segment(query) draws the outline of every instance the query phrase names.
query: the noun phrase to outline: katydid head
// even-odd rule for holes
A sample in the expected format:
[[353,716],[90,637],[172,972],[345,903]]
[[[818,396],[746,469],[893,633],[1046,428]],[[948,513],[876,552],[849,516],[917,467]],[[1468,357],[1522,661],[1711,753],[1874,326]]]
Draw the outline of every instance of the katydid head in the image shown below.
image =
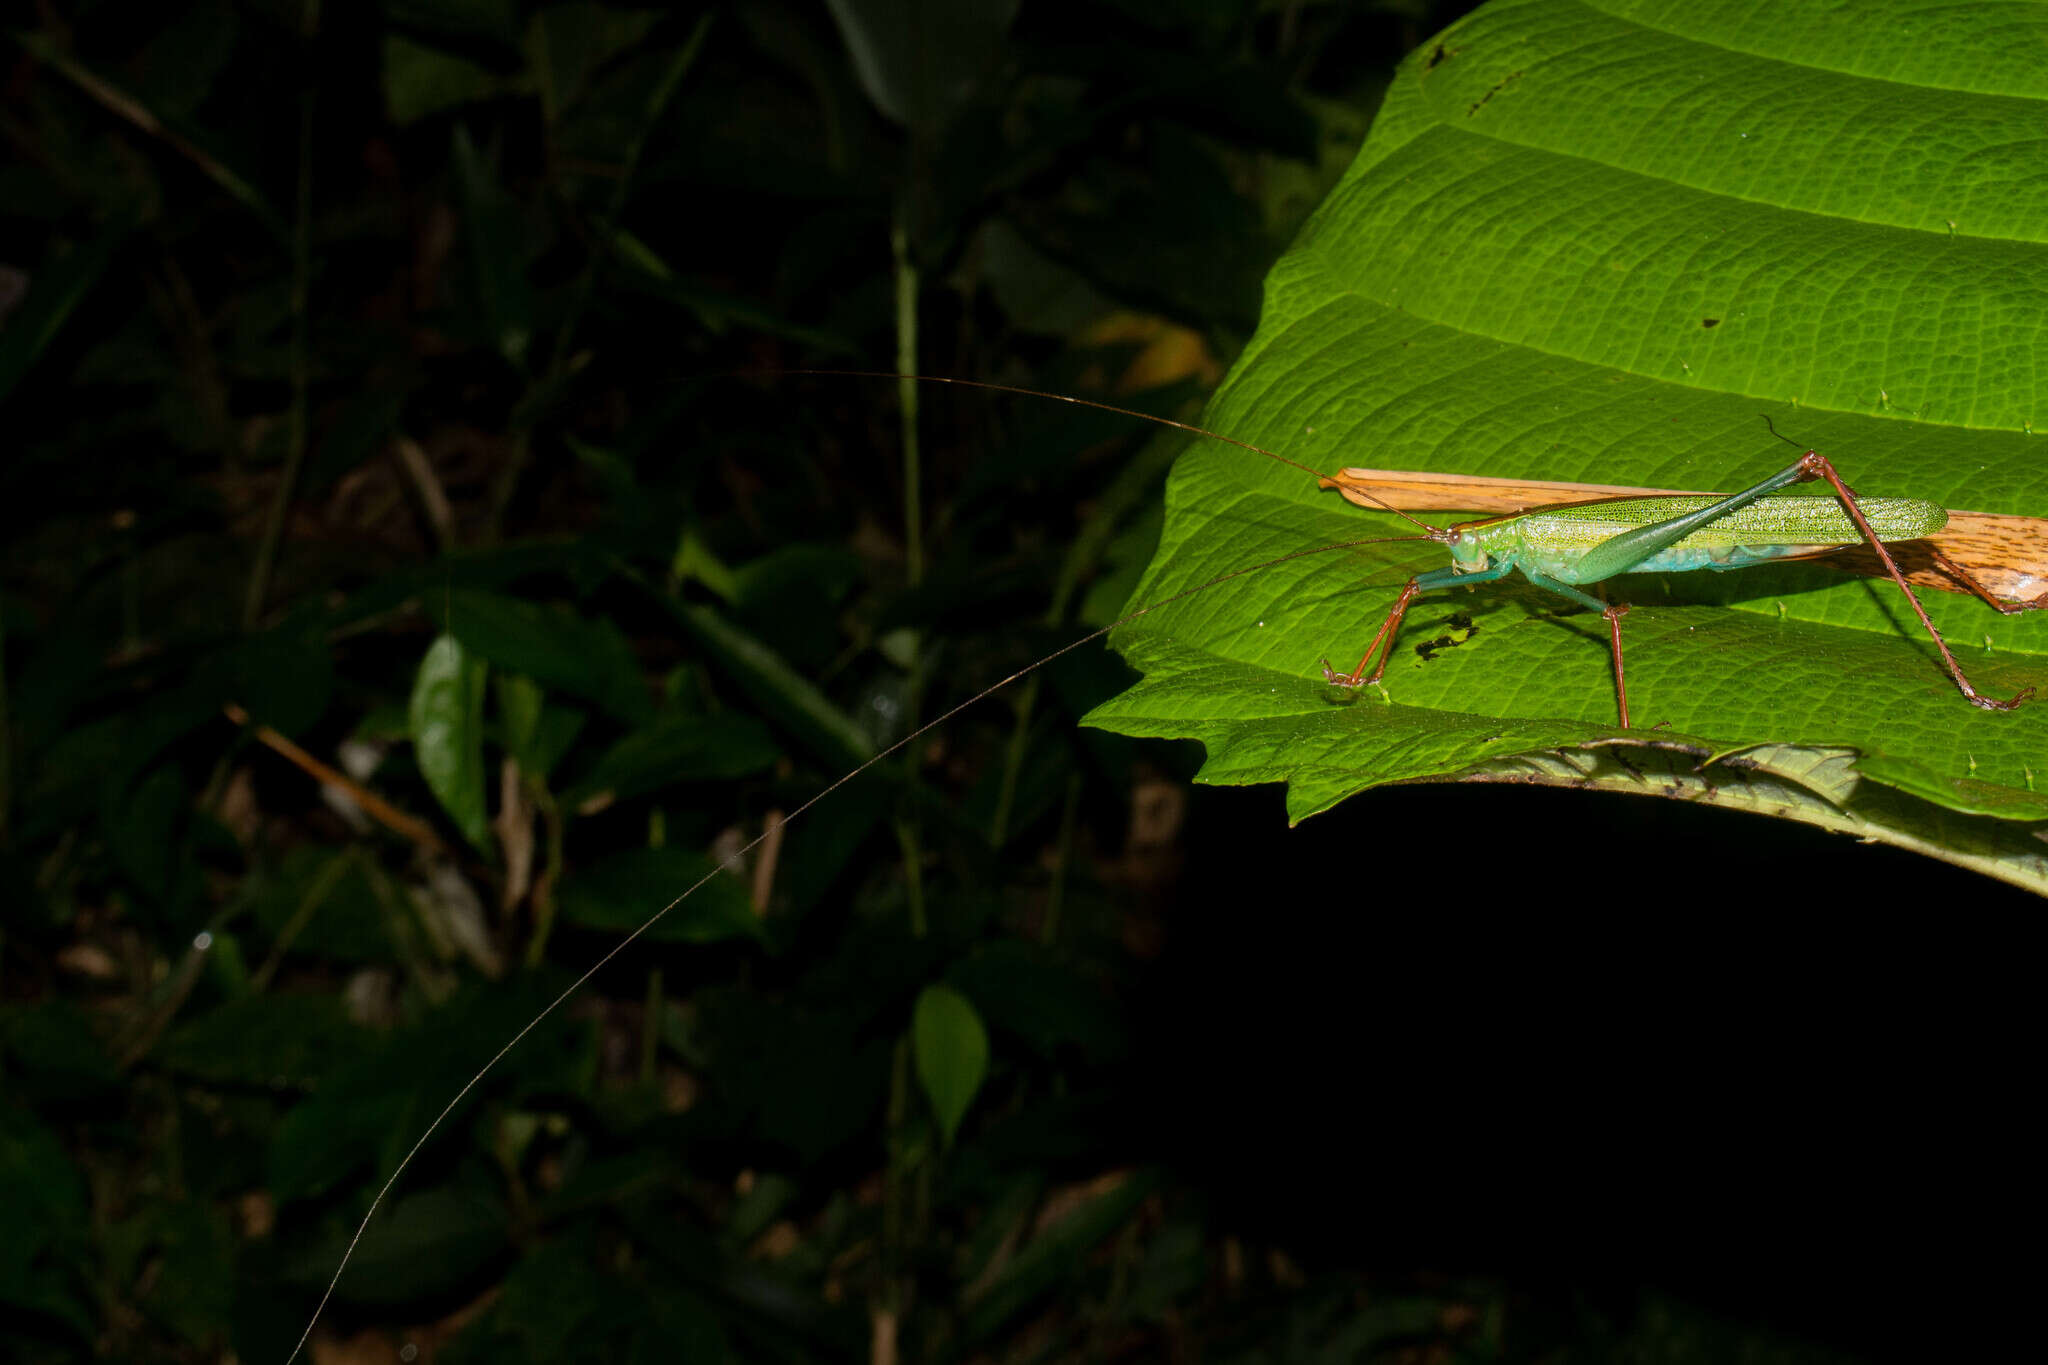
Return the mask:
[[1478,529],[1485,522],[1469,522],[1452,525],[1437,537],[1448,549],[1452,571],[1460,574],[1481,572],[1491,566],[1492,556]]
[[1494,566],[1495,556],[1482,530],[1497,523],[1502,518],[1488,518],[1479,522],[1458,522],[1431,539],[1441,543],[1450,553],[1450,572],[1455,573],[1479,573]]

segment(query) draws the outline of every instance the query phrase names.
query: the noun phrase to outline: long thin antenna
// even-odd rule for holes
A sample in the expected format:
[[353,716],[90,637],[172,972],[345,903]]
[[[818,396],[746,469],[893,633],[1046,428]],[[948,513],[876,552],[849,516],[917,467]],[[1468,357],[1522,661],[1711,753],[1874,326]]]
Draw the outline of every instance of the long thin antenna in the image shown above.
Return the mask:
[[602,955],[489,1058],[432,1120],[374,1197],[354,1231],[330,1281],[285,1365],[298,1359],[375,1214],[420,1151],[474,1088],[545,1019],[574,995],[617,956],[714,877],[733,866],[775,832],[787,826],[834,792],[970,707],[1039,668],[1153,611],[1238,578],[1311,556],[1373,544],[1412,539],[1408,537],[1377,537],[1333,543],[1296,551],[1223,574],[1149,604],[1079,638],[967,698],[870,757],[797,806],[775,829],[765,830],[724,859]]
[[[1336,483],[1332,476],[1305,464],[1255,444],[1185,422],[1097,400],[1001,383],[945,376],[905,375],[891,372],[831,369],[794,369],[773,371],[771,376],[837,377],[871,379],[910,379],[918,382],[962,386],[1084,406],[1169,427],[1192,435],[1228,444],[1266,457],[1327,482]],[[1350,489],[1434,536],[1442,536],[1442,529],[1420,520],[1364,489]],[[741,372],[758,378],[765,372]]]
[[1760,415],[1766,423],[1771,434],[1779,439],[1796,448],[1806,449],[1805,444],[1778,432],[1772,419],[1768,413]]

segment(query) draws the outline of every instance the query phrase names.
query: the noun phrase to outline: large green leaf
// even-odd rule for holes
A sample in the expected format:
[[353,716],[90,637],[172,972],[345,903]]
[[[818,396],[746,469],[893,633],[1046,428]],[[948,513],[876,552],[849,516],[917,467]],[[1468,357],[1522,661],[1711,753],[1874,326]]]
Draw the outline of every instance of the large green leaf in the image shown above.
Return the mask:
[[[2027,516],[2048,514],[2048,412],[2034,366],[2048,316],[2048,254],[2035,188],[2048,148],[2043,25],[2018,32],[2012,6],[1952,7],[1937,25],[1888,4],[1801,14],[1727,2],[1581,4],[1526,0],[1486,5],[1404,64],[1359,158],[1269,278],[1262,321],[1204,423],[1323,469],[1355,465],[1689,489],[1739,488],[1790,462],[1759,416],[1833,456],[1857,489]],[[1925,849],[2048,889],[2048,859],[2027,823],[2048,819],[2048,703],[1992,715],[1965,703],[1893,586],[1814,565],[1620,580],[1634,731],[1618,729],[1604,622],[1518,580],[1419,599],[1382,691],[1339,692],[1320,681],[1322,656],[1350,668],[1408,575],[1446,562],[1438,547],[1407,541],[1311,555],[1158,608],[1115,637],[1145,680],[1090,717],[1106,729],[1203,740],[1209,782],[1287,781],[1297,819],[1382,782],[1457,778],[1594,783],[1753,806]],[[1233,569],[1320,544],[1413,529],[1348,507],[1296,469],[1215,443],[1198,443],[1176,466],[1160,548],[1134,602],[1159,601]],[[1963,595],[1929,592],[1927,604],[1979,688],[1997,696],[2048,685],[2048,612],[2008,619]]]

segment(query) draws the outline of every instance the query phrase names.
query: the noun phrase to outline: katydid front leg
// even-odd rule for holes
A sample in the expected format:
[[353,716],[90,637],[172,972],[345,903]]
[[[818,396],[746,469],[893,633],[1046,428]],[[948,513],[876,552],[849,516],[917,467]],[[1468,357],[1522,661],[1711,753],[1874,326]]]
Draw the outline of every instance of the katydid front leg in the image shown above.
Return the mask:
[[[1325,657],[1321,662],[1327,682],[1350,689],[1379,682],[1390,660],[1396,633],[1410,603],[1419,593],[1443,587],[1474,585],[1503,578],[1518,566],[1509,561],[1477,571],[1436,570],[1417,575],[1408,581],[1356,668],[1348,674],[1339,674]],[[1630,726],[1618,620],[1630,610],[1627,604],[1609,604],[1523,565],[1522,573],[1532,582],[1601,613],[1609,623],[1621,727]],[[1380,660],[1369,676],[1364,671],[1377,652]]]
[[[1386,618],[1354,670],[1346,674],[1339,674],[1325,657],[1321,662],[1327,682],[1350,689],[1379,682],[1390,660],[1396,633],[1409,605],[1418,594],[1444,587],[1475,585],[1500,579],[1512,571],[1515,566],[1510,562],[1468,573],[1450,569],[1428,571],[1415,576],[1406,583]],[[1379,663],[1368,676],[1364,671],[1376,653],[1380,654]]]

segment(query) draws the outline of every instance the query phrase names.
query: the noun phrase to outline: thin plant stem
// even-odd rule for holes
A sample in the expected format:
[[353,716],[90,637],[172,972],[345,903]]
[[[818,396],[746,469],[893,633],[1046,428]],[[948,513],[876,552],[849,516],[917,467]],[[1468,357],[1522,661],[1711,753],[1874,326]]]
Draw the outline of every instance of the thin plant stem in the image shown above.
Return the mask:
[[639,1065],[639,1076],[642,1084],[651,1084],[655,1079],[664,996],[664,982],[662,970],[657,967],[649,970],[645,995],[642,1044]]
[[599,264],[611,246],[610,234],[616,230],[626,204],[630,184],[651,131],[700,52],[714,20],[714,14],[703,14],[664,72],[642,109],[642,117],[623,151],[622,162],[601,226],[607,238],[592,249],[575,283],[572,298],[552,352],[547,374],[554,379],[568,370],[573,335],[589,300]]
[[[602,260],[612,251],[615,234],[626,204],[630,184],[651,130],[700,52],[715,16],[708,12],[702,15],[663,73],[641,111],[643,115],[623,151],[622,163],[598,229],[600,240],[594,242],[576,279],[540,385],[544,390],[558,384],[572,368],[574,335],[588,304]],[[490,539],[495,543],[505,511],[510,505],[531,458],[532,444],[529,432],[514,432],[506,464],[492,490]]]
[[[894,1365],[905,1300],[903,1268],[909,1235],[906,1191],[910,1082],[910,1040],[904,1035],[896,1044],[889,1103],[881,1287],[875,1303],[870,1365]],[[906,581],[913,590],[923,582],[924,572],[918,384],[912,379],[898,378],[899,393]],[[917,316],[918,274],[910,253],[908,198],[900,201],[889,234],[895,287],[896,369],[901,377],[919,372]],[[929,931],[922,880],[921,842],[914,812],[919,763],[915,745],[904,755],[906,807],[895,823],[905,872],[905,893],[911,932],[921,940]],[[918,723],[921,683],[921,640],[911,637],[904,721],[913,729]]]
[[[245,629],[254,629],[260,621],[269,592],[285,524],[304,461],[307,444],[309,371],[308,308],[313,170],[312,143],[315,91],[310,73],[300,97],[297,179],[291,242],[292,265],[290,358],[289,362],[291,390],[286,459],[261,534],[247,586],[242,621]],[[302,12],[300,62],[311,67],[311,47],[319,25],[319,0],[305,0]]]
[[350,846],[343,849],[322,866],[304,892],[292,914],[276,937],[269,955],[249,980],[251,993],[260,994],[267,990],[288,951],[346,873],[357,863],[354,848]]
[[991,817],[989,835],[991,847],[1000,848],[1007,838],[1033,716],[1041,680],[1035,673],[1023,686],[1015,703],[1013,729],[1006,748],[994,811]]
[[[919,276],[910,255],[906,212],[900,209],[890,230],[895,283],[897,360],[901,414],[901,445],[904,510],[906,578],[912,588],[922,583],[924,572],[922,525],[918,384],[910,377],[918,371],[917,293]],[[922,939],[927,929],[922,878],[921,846],[914,815],[906,813],[897,820],[898,837],[903,853],[908,907],[913,934]],[[904,720],[907,727],[915,728],[919,722],[922,659],[919,639],[911,637]],[[914,748],[905,754],[905,776],[913,810],[919,758]]]
[[11,739],[6,646],[5,600],[0,598],[0,849],[8,844],[11,804]]
[[913,937],[921,939],[927,935],[929,927],[922,881],[922,864],[921,841],[917,824],[908,816],[898,817],[895,825],[905,871],[907,912]]
[[[248,182],[216,158],[168,126],[136,98],[91,71],[61,51],[47,35],[39,33],[15,33],[14,37],[25,49],[75,85],[81,92],[149,137],[160,140],[189,161],[215,185],[256,214],[268,230],[282,237],[278,216],[261,194]],[[317,24],[317,0],[308,0],[307,8]]]
[[901,1280],[906,1224],[907,1129],[910,1098],[910,1043],[907,1035],[898,1038],[893,1052],[886,1118],[887,1124],[879,1278],[872,1309],[876,1327],[870,1365],[883,1365],[882,1356],[893,1356],[897,1326],[903,1306]]
[[919,384],[914,378],[919,366],[917,315],[918,271],[909,256],[907,227],[900,212],[890,231],[895,284],[896,358],[901,419],[906,577],[912,588],[922,584],[925,568],[922,529],[921,483],[921,449],[919,435]]
[[1083,788],[1080,772],[1072,772],[1069,776],[1060,822],[1051,877],[1040,935],[1042,944],[1049,947],[1055,944],[1061,921],[1067,881],[1077,831],[1078,809]]
[[[533,933],[528,945],[527,965],[536,968],[544,961],[547,947],[556,919],[554,888],[564,865],[565,823],[559,806],[544,780],[536,778],[530,781],[529,791],[540,816],[545,837],[542,869],[535,879],[529,899],[533,921]],[[658,847],[659,839],[651,839],[649,843]]]

